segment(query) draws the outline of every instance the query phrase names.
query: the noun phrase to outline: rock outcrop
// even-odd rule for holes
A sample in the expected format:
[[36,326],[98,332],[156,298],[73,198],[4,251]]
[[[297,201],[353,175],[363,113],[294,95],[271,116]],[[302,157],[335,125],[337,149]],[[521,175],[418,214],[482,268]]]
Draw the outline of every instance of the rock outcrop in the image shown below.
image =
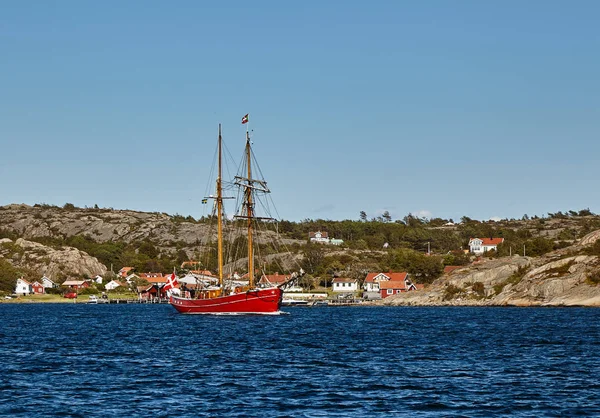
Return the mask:
[[94,257],[90,256],[84,252],[72,247],[63,247],[60,249],[55,249],[38,243],[25,240],[20,238],[15,241],[6,238],[0,240],[0,257],[3,257],[10,261],[14,266],[26,268],[56,280],[71,278],[82,278],[86,277],[91,278],[97,275],[104,275],[108,269],[102,264]]
[[600,287],[589,280],[590,275],[600,270],[600,260],[597,255],[585,255],[585,249],[600,239],[600,230],[587,235],[572,246],[552,252],[538,258],[516,256],[497,259],[485,260],[457,270],[436,280],[433,284],[424,290],[405,293],[387,298],[377,303],[385,305],[406,305],[411,306],[434,305],[483,306],[600,306]]

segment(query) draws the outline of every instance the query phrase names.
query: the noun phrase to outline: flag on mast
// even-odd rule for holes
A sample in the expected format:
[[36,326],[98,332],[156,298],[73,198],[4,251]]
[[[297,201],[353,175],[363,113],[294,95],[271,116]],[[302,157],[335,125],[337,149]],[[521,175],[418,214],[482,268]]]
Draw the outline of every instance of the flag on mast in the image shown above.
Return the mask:
[[245,114],[247,115],[243,116],[241,123],[244,124],[248,123],[249,119],[249,114]]
[[176,287],[178,284],[175,273],[174,273],[170,276],[168,276],[166,284],[163,287],[163,291],[165,291],[176,288]]

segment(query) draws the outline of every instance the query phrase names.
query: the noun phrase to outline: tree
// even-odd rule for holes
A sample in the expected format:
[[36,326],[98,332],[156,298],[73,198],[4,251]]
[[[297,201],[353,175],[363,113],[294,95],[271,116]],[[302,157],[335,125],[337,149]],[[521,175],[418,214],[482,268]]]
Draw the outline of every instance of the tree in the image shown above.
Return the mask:
[[383,212],[382,217],[385,223],[386,222],[391,222],[392,220],[392,218],[389,212],[387,210]]
[[368,221],[367,220],[367,215],[365,211],[360,211],[360,220],[364,222]]
[[320,268],[324,258],[324,254],[323,249],[320,244],[314,244],[310,243],[305,246],[304,253],[304,262],[305,270],[313,274]]

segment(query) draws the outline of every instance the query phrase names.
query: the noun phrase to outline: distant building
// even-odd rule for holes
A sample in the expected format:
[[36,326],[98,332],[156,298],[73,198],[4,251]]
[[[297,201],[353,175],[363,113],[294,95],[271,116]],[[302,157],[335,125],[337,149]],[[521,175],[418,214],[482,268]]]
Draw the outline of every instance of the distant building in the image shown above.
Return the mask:
[[70,288],[75,290],[83,288],[87,288],[91,286],[90,285],[88,281],[82,280],[66,280],[66,281],[62,283],[62,286],[70,287]]
[[423,288],[423,285],[415,285],[410,279],[407,272],[384,272],[380,273],[369,273],[365,279],[363,287],[366,292],[366,296],[370,299],[383,298],[396,294],[404,292],[417,290]]
[[34,281],[31,285],[31,292],[34,294],[43,294],[45,293],[45,289],[43,285],[39,282],[38,281]]
[[32,289],[31,288],[31,283],[27,281],[22,278],[18,278],[20,279],[17,279],[15,290],[15,294],[20,295],[27,295],[31,294]]
[[504,238],[471,238],[469,241],[470,252],[476,254],[482,254],[488,251],[493,250],[497,250],[498,245],[504,242]]
[[277,286],[281,285],[290,279],[290,275],[282,275],[278,273],[274,273],[276,274],[268,275],[262,275],[258,283],[263,286]]
[[354,292],[358,290],[358,280],[349,278],[334,278],[332,282],[332,288],[333,292]]
[[408,272],[382,272],[380,273],[368,273],[365,279],[363,286],[364,290],[368,292],[379,292],[380,288],[380,283],[386,281],[398,281],[404,282],[408,277]]
[[111,281],[105,285],[105,289],[110,291],[115,289],[118,287],[126,287],[124,284],[118,281],[114,280]]
[[134,267],[124,267],[120,269],[118,273],[117,273],[119,277],[124,278],[128,277],[133,271],[134,269]]
[[329,244],[330,240],[327,232],[318,231],[316,232],[310,232],[309,235],[309,240],[312,242],[320,243],[325,244]]
[[343,244],[344,242],[342,239],[338,239],[332,238],[330,241],[331,244],[334,245],[338,245],[338,246]]
[[41,284],[45,287],[43,288],[55,288],[59,286],[49,278],[44,275],[40,280]]
[[148,272],[150,273],[140,273],[139,276],[142,280],[146,280],[148,282],[152,284],[165,284],[167,281],[167,277],[160,273]]

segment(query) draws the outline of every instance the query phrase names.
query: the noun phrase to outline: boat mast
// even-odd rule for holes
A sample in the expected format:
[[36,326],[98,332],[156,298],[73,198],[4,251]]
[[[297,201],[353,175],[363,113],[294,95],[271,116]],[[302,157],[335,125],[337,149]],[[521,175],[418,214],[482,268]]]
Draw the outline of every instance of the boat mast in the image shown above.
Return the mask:
[[218,145],[218,175],[216,184],[217,190],[217,208],[218,230],[218,271],[219,285],[222,286],[223,284],[223,253],[222,236],[223,232],[222,217],[222,204],[223,206],[222,197],[222,186],[221,182],[222,172],[222,147],[221,124],[219,124]]
[[246,136],[246,147],[247,169],[248,180],[245,192],[246,196],[247,227],[248,245],[248,267],[249,287],[254,288],[254,270],[253,263],[254,265],[253,254],[253,227],[252,223],[253,219],[252,182],[251,161],[251,153],[249,133],[247,129]]

